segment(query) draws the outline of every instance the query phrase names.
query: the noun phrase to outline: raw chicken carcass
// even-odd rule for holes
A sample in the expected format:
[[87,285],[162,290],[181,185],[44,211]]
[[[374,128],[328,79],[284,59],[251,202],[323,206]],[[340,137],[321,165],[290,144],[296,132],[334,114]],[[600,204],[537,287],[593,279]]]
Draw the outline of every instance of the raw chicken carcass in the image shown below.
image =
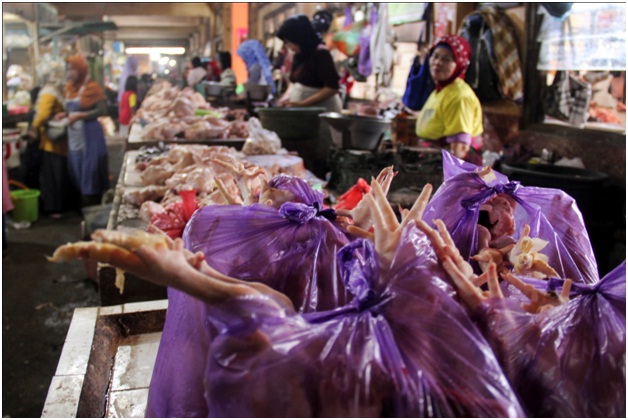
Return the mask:
[[215,189],[214,184],[214,175],[209,167],[197,166],[194,169],[188,172],[182,172],[174,174],[172,177],[165,182],[166,186],[173,188],[177,191],[184,189],[193,189],[200,193],[207,193],[211,192]]
[[172,164],[165,162],[161,164],[150,164],[140,175],[142,181],[145,186],[152,185],[164,185],[166,180],[172,176],[176,172],[173,168]]
[[166,192],[170,188],[167,186],[163,186],[149,185],[151,186],[144,187],[140,189],[129,190],[125,191],[122,198],[125,203],[129,203],[137,206],[141,206],[143,202],[150,201],[156,201],[162,198]]
[[156,214],[164,212],[165,208],[161,204],[151,201],[146,201],[141,204],[139,214],[140,218],[144,221],[148,223]]
[[181,118],[194,115],[196,107],[187,97],[179,96],[174,102],[172,107],[175,117]]
[[223,136],[224,130],[222,127],[213,125],[207,121],[202,120],[189,127],[184,131],[184,137],[188,140],[203,140],[216,138],[220,138]]

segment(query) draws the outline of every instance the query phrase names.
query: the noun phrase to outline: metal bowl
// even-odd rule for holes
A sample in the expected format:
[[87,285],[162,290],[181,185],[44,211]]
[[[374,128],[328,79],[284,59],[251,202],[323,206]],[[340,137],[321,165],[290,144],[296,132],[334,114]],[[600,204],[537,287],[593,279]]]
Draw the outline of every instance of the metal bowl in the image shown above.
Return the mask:
[[223,95],[227,95],[231,93],[235,93],[236,86],[229,84],[225,84],[217,82],[203,82],[202,84],[206,96],[217,97]]
[[320,118],[328,124],[331,132],[332,142],[335,146],[342,149],[357,150],[368,150],[372,151],[377,149],[383,140],[386,132],[391,126],[391,121],[383,118],[351,115],[346,115],[339,113],[332,112],[320,114]]

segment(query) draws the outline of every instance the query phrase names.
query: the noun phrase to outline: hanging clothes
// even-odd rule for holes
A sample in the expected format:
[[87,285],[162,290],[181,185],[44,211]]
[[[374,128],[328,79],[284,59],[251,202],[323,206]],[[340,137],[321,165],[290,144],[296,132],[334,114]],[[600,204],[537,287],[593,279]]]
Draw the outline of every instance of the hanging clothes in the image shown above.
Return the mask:
[[587,120],[589,107],[592,95],[592,89],[590,84],[568,74],[564,71],[558,71],[555,76],[553,83],[547,90],[545,101],[546,114],[550,116],[577,126],[582,126]]
[[[518,47],[512,32],[511,26],[506,16],[497,9],[493,7],[486,7],[486,8],[472,12],[463,19],[463,22],[475,15],[480,15],[490,30],[492,35],[492,45],[494,53],[494,59],[493,66],[499,78],[500,84],[500,88],[502,96],[516,101],[523,98],[523,78],[519,56]],[[462,24],[458,34],[463,36],[463,29],[465,25]],[[478,60],[474,56],[472,60]]]
[[394,53],[392,46],[387,40],[388,24],[388,3],[379,3],[377,13],[377,21],[373,28],[370,46],[370,53],[372,65],[372,72],[377,74],[377,86],[389,86],[392,78],[392,68]]
[[360,48],[358,62],[358,72],[367,78],[372,72],[372,65],[370,53],[370,45],[373,28],[377,21],[377,11],[374,5],[371,8],[371,13],[369,25],[363,28],[359,39]]

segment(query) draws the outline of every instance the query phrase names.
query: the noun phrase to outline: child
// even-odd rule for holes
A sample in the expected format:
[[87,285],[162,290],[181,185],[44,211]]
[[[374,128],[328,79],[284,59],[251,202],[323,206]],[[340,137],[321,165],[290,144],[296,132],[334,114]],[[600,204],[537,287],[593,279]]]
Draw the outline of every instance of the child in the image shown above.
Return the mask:
[[137,77],[132,75],[133,76],[128,76],[125,85],[125,89],[119,107],[119,116],[120,134],[124,137],[128,137],[129,131],[129,125],[133,116],[135,113],[137,102],[137,95],[138,81]]

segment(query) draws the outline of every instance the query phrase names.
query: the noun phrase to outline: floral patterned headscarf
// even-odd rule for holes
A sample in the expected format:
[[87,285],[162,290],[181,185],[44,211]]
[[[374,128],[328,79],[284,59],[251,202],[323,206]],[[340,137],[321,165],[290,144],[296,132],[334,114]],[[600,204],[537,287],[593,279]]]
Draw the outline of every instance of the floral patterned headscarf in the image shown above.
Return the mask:
[[470,64],[471,52],[470,46],[466,39],[456,35],[445,35],[435,41],[429,52],[430,57],[438,46],[447,46],[453,54],[456,63],[456,67],[452,76],[447,80],[443,82],[436,82],[436,88],[437,92],[452,82],[457,78],[460,78],[464,80],[466,72]]

